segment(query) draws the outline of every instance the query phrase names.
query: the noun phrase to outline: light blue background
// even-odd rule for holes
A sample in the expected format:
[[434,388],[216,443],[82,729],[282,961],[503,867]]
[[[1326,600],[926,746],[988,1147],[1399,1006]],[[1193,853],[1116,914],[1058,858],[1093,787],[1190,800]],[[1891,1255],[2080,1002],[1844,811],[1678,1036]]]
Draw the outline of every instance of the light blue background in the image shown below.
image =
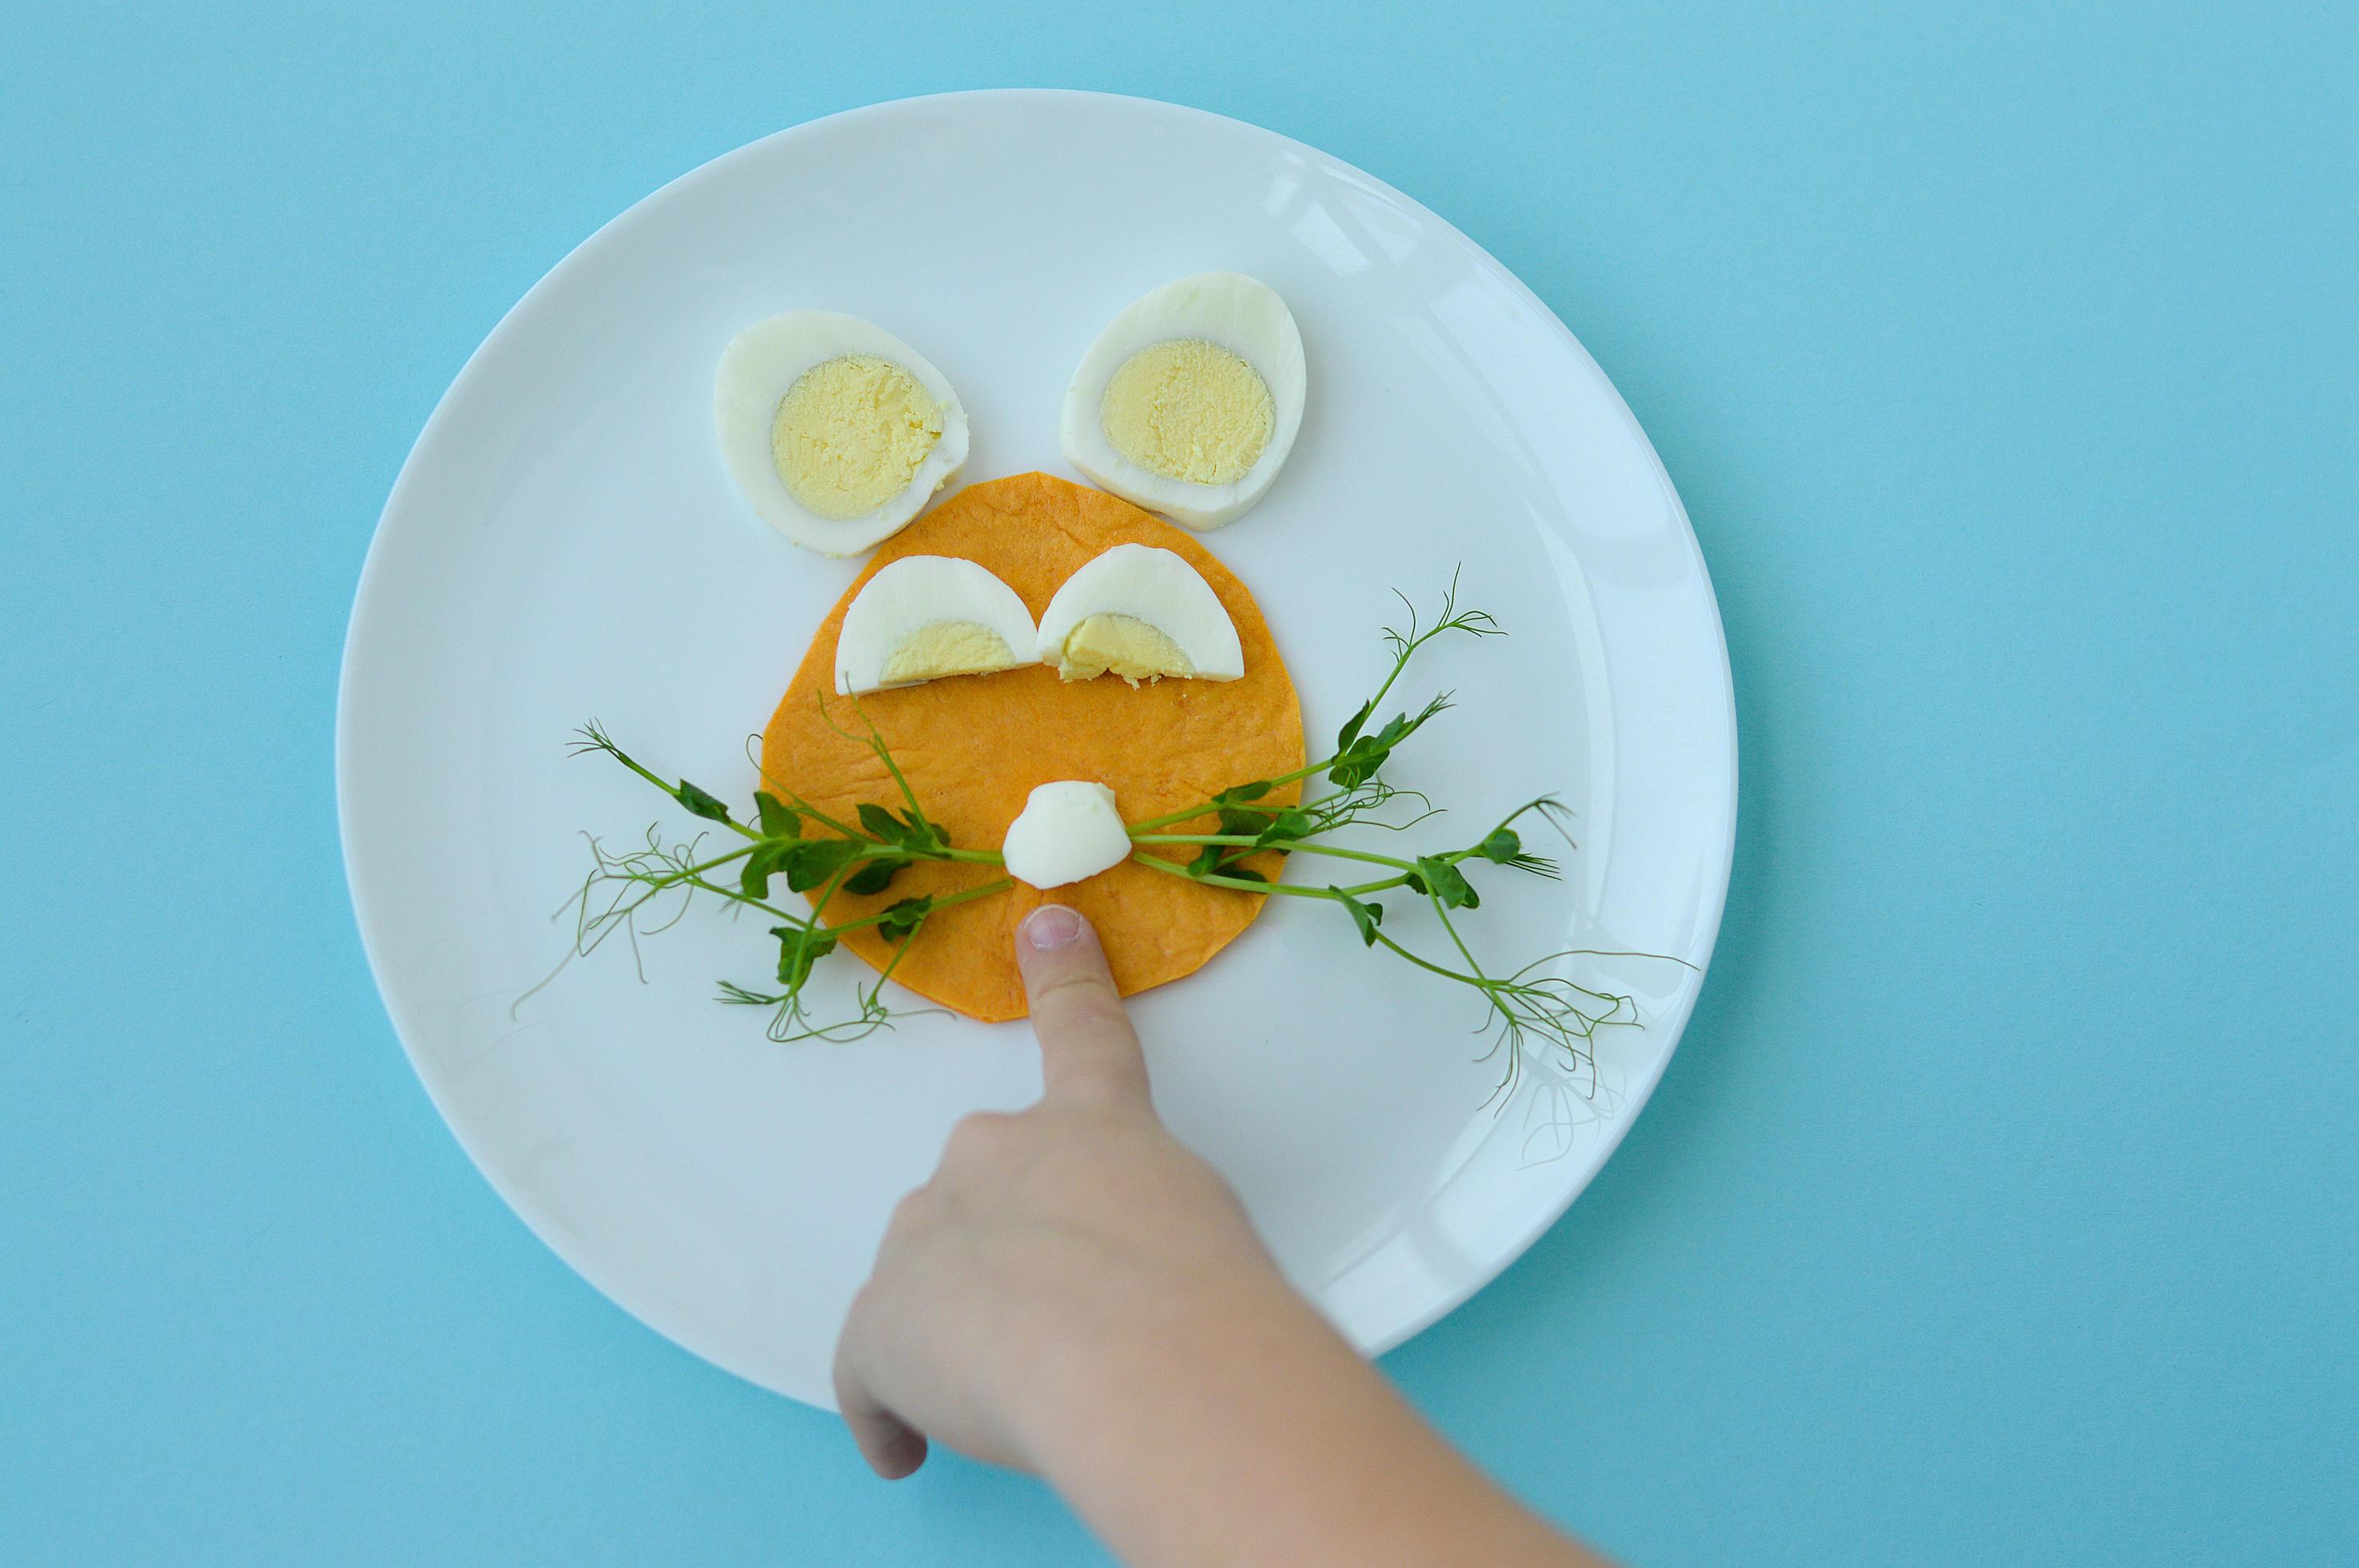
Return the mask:
[[869,1481],[832,1421],[700,1365],[614,1310],[531,1239],[469,1167],[408,1074],[364,968],[337,864],[329,746],[347,603],[381,500],[432,402],[500,312],[582,236],[663,180],[762,133],[862,102],[980,84],[1070,84],[1173,98],[1276,127],[1392,180],[1488,244],[1580,333],[1636,407],[1690,506],[1719,589],[1737,672],[1745,776],[1738,864],[1718,961],[1684,1049],[1623,1152],[1568,1219],[1488,1292],[1386,1363],[1419,1406],[1523,1496],[1639,1563],[2329,1563],[2359,1552],[2359,1370],[2354,1370],[2359,845],[2359,41],[2347,6],[1646,6],[1560,20],[1537,8],[1253,3],[1143,18],[1126,5],[550,8],[475,1],[369,8],[26,7],[0,39],[0,719],[6,844],[0,961],[0,1560],[14,1562],[1065,1563],[1097,1552],[1039,1486],[949,1459],[897,1488]]

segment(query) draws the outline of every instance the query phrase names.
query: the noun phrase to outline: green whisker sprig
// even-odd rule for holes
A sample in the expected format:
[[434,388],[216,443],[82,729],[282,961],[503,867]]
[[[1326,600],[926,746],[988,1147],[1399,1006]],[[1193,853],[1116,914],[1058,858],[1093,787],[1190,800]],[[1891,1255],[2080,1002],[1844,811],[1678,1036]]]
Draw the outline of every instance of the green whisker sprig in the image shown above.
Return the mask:
[[[1485,638],[1505,634],[1489,612],[1458,608],[1456,574],[1430,625],[1410,606],[1407,627],[1384,630],[1392,664],[1374,693],[1339,730],[1331,754],[1285,774],[1234,784],[1187,807],[1129,825],[1134,862],[1155,872],[1248,895],[1323,900],[1344,913],[1364,946],[1475,992],[1484,1010],[1476,1029],[1506,1060],[1493,1099],[1503,1106],[1514,1095],[1527,1050],[1552,1050],[1587,1069],[1600,1032],[1642,1022],[1633,998],[1584,986],[1562,971],[1597,950],[1567,949],[1495,975],[1478,959],[1462,922],[1483,903],[1478,881],[1493,871],[1559,879],[1560,862],[1526,844],[1536,825],[1573,849],[1571,809],[1546,795],[1510,810],[1478,838],[1426,853],[1391,853],[1335,840],[1350,828],[1403,835],[1443,814],[1427,795],[1383,778],[1397,752],[1451,707],[1447,692],[1378,723],[1376,716],[1419,651],[1447,635]],[[608,756],[711,827],[678,844],[650,827],[644,844],[617,853],[592,838],[592,869],[567,907],[575,916],[571,957],[588,955],[619,934],[631,943],[677,925],[701,893],[761,916],[778,950],[774,981],[758,987],[723,982],[721,1000],[770,1010],[768,1036],[778,1041],[863,1039],[902,1016],[886,1000],[885,987],[934,913],[1012,890],[1006,875],[959,892],[904,898],[862,917],[830,918],[838,893],[883,894],[908,866],[930,860],[1003,866],[997,849],[956,845],[926,807],[855,697],[856,734],[823,712],[827,724],[875,755],[899,796],[899,808],[863,802],[850,822],[826,813],[766,774],[746,814],[687,780],[664,778],[629,755],[594,721],[581,730],[574,753]],[[890,960],[854,994],[849,1017],[821,1018],[810,1001],[811,979],[845,934],[870,927],[892,945]],[[1388,910],[1429,913],[1448,947],[1439,958],[1411,948]],[[1248,862],[1271,854],[1285,867],[1315,860],[1333,877],[1293,881],[1268,877]],[[810,895],[807,913],[791,913],[771,898],[777,881],[790,893]],[[1326,787],[1289,805],[1277,799],[1287,786],[1318,780]],[[716,853],[706,847],[714,833],[729,834]]]
[[[872,725],[865,737],[902,791],[904,810],[863,802],[853,823],[842,820],[766,778],[743,817],[718,796],[686,780],[669,780],[640,764],[593,721],[580,730],[573,754],[603,754],[666,794],[689,814],[734,832],[743,842],[717,856],[701,852],[709,832],[681,844],[666,844],[658,828],[649,828],[645,847],[616,855],[592,839],[593,866],[568,907],[576,916],[572,957],[585,957],[618,933],[626,934],[636,955],[638,939],[678,924],[699,892],[717,898],[737,914],[750,910],[765,917],[778,951],[774,984],[761,989],[723,981],[721,1000],[771,1009],[768,1035],[780,1042],[858,1039],[887,1027],[901,1014],[885,1000],[884,985],[929,917],[939,910],[1006,892],[1015,885],[1006,876],[956,892],[906,897],[865,916],[831,921],[828,909],[838,892],[885,893],[903,870],[922,860],[1001,864],[997,851],[956,848],[944,829],[928,818]],[[836,949],[844,933],[872,927],[894,946],[893,957],[874,982],[856,990],[851,1017],[821,1020],[812,1011],[809,989],[820,960]],[[793,893],[819,892],[807,913],[797,914],[771,901],[775,883]]]

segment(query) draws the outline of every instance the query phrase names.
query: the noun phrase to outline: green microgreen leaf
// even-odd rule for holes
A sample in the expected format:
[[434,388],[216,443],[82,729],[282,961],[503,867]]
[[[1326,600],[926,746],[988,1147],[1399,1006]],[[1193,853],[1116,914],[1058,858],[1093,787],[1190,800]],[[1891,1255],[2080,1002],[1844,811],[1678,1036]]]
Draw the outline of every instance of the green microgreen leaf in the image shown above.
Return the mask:
[[875,839],[921,856],[938,855],[951,847],[948,834],[914,807],[900,816],[883,806],[865,802],[856,808],[862,827]]
[[1364,704],[1339,730],[1336,742],[1336,750],[1339,753],[1349,752],[1374,710],[1375,698]]
[[1377,938],[1377,932],[1385,913],[1382,904],[1359,900],[1341,888],[1331,885],[1328,890],[1331,895],[1343,904],[1353,919],[1365,946],[1373,947]]
[[1308,837],[1314,828],[1310,815],[1299,807],[1289,806],[1273,815],[1267,826],[1256,836],[1259,846],[1268,846],[1284,840],[1298,839]]
[[1276,814],[1266,809],[1229,807],[1220,808],[1218,832],[1221,836],[1251,837],[1258,835],[1274,821]]
[[1503,827],[1495,830],[1475,848],[1476,854],[1495,863],[1506,865],[1514,864],[1523,853],[1519,836],[1511,829]]
[[768,791],[757,791],[756,797],[760,827],[765,836],[774,838],[796,838],[800,834],[800,819],[799,815]]
[[1480,900],[1475,891],[1455,866],[1445,860],[1430,857],[1419,857],[1416,862],[1418,870],[1411,885],[1420,885],[1419,891],[1429,892],[1446,909],[1479,907]]
[[771,927],[771,934],[780,939],[780,954],[777,971],[778,981],[791,993],[802,986],[818,959],[833,951],[838,940],[832,934],[798,926]]
[[683,807],[697,817],[720,822],[732,821],[731,812],[723,802],[690,782],[681,780],[674,792],[675,797]]
[[800,893],[823,885],[849,862],[860,847],[858,840],[832,838],[799,839],[788,846],[782,862],[790,890]]
[[1416,715],[1398,714],[1374,735],[1361,733],[1341,749],[1328,770],[1331,781],[1346,789],[1355,788],[1374,776],[1389,759],[1392,751],[1435,716],[1450,708],[1446,694],[1432,700]]
[[1356,787],[1373,774],[1386,758],[1385,751],[1376,745],[1373,737],[1362,736],[1356,738],[1339,752],[1329,770],[1330,781],[1345,789]]
[[746,897],[758,900],[767,898],[769,881],[794,846],[789,842],[772,841],[757,845],[748,857],[741,871],[740,885]]
[[[1408,860],[1331,842],[1328,835],[1360,823],[1402,832],[1436,809],[1424,796],[1396,789],[1377,776],[1401,744],[1449,705],[1446,696],[1371,728],[1418,648],[1447,633],[1494,636],[1499,628],[1486,612],[1457,609],[1455,578],[1436,622],[1423,626],[1413,610],[1405,631],[1387,629],[1393,668],[1338,733],[1334,755],[1294,771],[1235,785],[1195,805],[1130,826],[1142,863],[1168,874],[1343,903],[1364,944],[1479,994],[1507,1059],[1498,1103],[1511,1096],[1527,1038],[1565,1052],[1562,1064],[1578,1072],[1598,1030],[1641,1022],[1631,998],[1587,988],[1556,967],[1590,950],[1564,950],[1503,975],[1487,970],[1451,912],[1479,908],[1480,899],[1462,867],[1476,859],[1532,874],[1557,875],[1556,863],[1530,853],[1510,824],[1530,812],[1560,827],[1565,809],[1546,796],[1519,808],[1473,847]],[[596,723],[585,727],[576,752],[604,753],[696,816],[723,825],[747,843],[716,853],[701,838],[669,845],[651,828],[645,845],[611,851],[592,838],[594,868],[573,901],[576,955],[586,955],[616,932],[637,937],[676,924],[692,894],[709,892],[781,919],[776,994],[723,983],[724,1000],[774,1008],[772,1040],[854,1039],[890,1024],[882,988],[932,911],[1008,890],[1007,877],[951,893],[902,898],[881,912],[830,928],[818,914],[798,918],[765,902],[779,874],[797,893],[824,888],[881,893],[902,868],[920,860],[998,860],[990,851],[953,848],[950,834],[930,820],[883,739],[863,712],[864,740],[899,790],[901,807],[860,805],[854,828],[783,790],[756,793],[756,823],[737,820],[719,798],[683,780],[666,779],[621,751]],[[856,993],[856,1016],[840,1022],[819,1022],[807,1011],[804,990],[817,960],[837,948],[842,932],[871,925],[896,948],[873,984]],[[1343,858],[1383,870],[1353,888],[1290,884],[1246,869],[1243,861],[1265,854]],[[1419,953],[1384,927],[1385,906],[1373,897],[1399,886],[1417,893],[1456,954],[1447,964]],[[1188,835],[1157,831],[1216,815],[1224,843],[1202,845],[1184,865],[1163,859],[1147,846]],[[1268,803],[1274,791],[1324,772],[1343,789],[1289,807]],[[1405,824],[1375,814],[1405,794],[1428,810]],[[828,836],[805,839],[806,820]]]

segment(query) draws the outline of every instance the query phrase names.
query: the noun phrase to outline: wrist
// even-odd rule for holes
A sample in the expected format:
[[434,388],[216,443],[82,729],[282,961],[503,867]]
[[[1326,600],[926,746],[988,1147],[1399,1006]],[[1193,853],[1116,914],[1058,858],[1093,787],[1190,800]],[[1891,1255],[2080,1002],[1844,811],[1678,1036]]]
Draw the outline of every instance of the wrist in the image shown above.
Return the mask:
[[1062,1325],[1036,1353],[1024,1358],[1022,1385],[1010,1402],[1016,1435],[1039,1472],[1054,1480],[1087,1473],[1093,1462],[1116,1451],[1155,1446],[1210,1396],[1233,1379],[1246,1349],[1278,1338],[1332,1337],[1332,1331],[1267,1261],[1255,1260],[1205,1267],[1181,1281],[1150,1281],[1085,1321]]
[[1125,1561],[1146,1564],[1201,1560],[1217,1539],[1222,1560],[1311,1561],[1267,1554],[1279,1517],[1315,1501],[1317,1467],[1353,1463],[1353,1437],[1394,1421],[1415,1422],[1386,1385],[1271,1266],[1194,1279],[1108,1336],[1053,1359],[1031,1392],[1024,1437],[1034,1465]]
[[1121,1558],[1141,1565],[1211,1561],[1326,1564],[1385,1560],[1563,1564],[1587,1561],[1464,1464],[1274,1269],[1200,1278],[1103,1338],[1047,1361],[1031,1394],[1026,1439],[1033,1464]]

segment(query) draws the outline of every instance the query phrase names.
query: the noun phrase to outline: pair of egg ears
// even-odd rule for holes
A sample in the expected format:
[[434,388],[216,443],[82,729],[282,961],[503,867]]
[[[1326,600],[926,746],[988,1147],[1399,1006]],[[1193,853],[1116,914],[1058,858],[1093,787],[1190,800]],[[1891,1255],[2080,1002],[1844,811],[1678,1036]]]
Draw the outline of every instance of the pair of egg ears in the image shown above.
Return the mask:
[[[1065,455],[1082,474],[1104,490],[1199,531],[1225,525],[1257,503],[1288,457],[1300,427],[1307,384],[1302,341],[1290,311],[1273,289],[1243,274],[1209,271],[1151,290],[1118,315],[1100,334],[1078,365],[1065,398],[1060,436]],[[767,319],[744,330],[724,350],[715,376],[714,414],[724,465],[755,510],[790,542],[822,554],[844,557],[865,551],[908,524],[963,468],[970,444],[965,411],[947,379],[915,350],[869,321],[829,311],[796,311]],[[871,511],[849,518],[822,516],[799,500],[777,470],[772,430],[782,403],[805,374],[829,362],[864,355],[906,371],[938,407],[940,432],[903,485]],[[1120,450],[1105,427],[1105,395],[1120,372],[1149,349],[1174,343],[1205,343],[1235,356],[1256,376],[1270,403],[1267,436],[1245,470],[1224,482],[1200,482],[1143,465]]]

